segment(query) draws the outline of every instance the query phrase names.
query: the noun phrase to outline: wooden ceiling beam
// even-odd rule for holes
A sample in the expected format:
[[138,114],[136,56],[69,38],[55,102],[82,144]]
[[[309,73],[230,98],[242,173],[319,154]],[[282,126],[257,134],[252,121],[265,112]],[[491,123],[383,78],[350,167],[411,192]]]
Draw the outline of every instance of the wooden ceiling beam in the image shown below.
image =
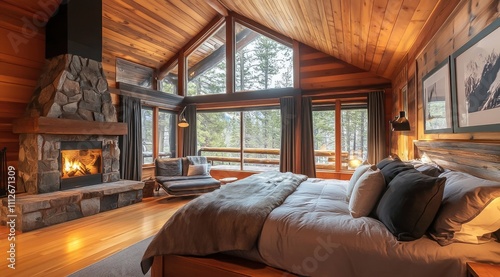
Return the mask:
[[220,14],[225,17],[227,17],[229,13],[228,12],[227,8],[221,4],[218,0],[206,0],[207,4],[209,5],[216,11]]

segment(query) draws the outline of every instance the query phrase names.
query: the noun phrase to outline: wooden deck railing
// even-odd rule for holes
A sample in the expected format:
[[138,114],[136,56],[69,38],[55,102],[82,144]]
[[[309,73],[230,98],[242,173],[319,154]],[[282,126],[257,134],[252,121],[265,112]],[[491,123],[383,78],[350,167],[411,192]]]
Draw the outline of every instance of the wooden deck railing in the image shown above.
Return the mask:
[[[242,150],[244,154],[259,154],[276,155],[278,158],[252,158],[245,157],[244,160],[245,163],[269,165],[279,165],[279,159],[280,149],[258,148],[246,148]],[[316,169],[324,169],[335,170],[335,151],[331,150],[315,150],[315,157],[327,157],[327,163],[316,163]],[[198,155],[202,155],[203,152],[235,153],[240,153],[242,149],[234,147],[203,147],[198,150]],[[241,163],[241,157],[215,156],[206,156],[209,162],[230,162]],[[347,169],[347,164],[349,156],[347,152],[342,152],[341,155],[342,169]]]

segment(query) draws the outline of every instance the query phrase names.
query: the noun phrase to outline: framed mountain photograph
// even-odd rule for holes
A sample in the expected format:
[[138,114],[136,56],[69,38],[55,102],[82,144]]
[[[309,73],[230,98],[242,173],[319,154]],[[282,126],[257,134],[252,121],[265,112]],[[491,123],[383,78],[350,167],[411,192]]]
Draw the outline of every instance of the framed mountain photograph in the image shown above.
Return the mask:
[[422,83],[424,116],[424,133],[451,133],[453,129],[452,118],[451,99],[450,76],[450,71],[449,58],[442,62],[431,71],[424,76]]
[[452,77],[452,90],[454,118],[454,132],[477,132],[500,131],[500,77],[499,73],[500,65],[500,19],[497,19],[453,54],[451,58],[452,72],[454,73]]

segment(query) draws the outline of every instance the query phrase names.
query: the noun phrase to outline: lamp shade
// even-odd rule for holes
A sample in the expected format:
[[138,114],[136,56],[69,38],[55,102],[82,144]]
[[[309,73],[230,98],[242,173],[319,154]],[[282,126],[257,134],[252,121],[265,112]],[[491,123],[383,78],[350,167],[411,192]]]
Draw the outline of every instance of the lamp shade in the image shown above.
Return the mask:
[[189,126],[189,124],[185,118],[186,117],[182,117],[179,122],[178,125],[179,127],[184,128]]
[[186,109],[187,106],[185,106],[181,112],[179,116],[179,119],[178,126],[182,128],[185,128],[189,126],[189,124],[186,119],[184,115],[184,113]]

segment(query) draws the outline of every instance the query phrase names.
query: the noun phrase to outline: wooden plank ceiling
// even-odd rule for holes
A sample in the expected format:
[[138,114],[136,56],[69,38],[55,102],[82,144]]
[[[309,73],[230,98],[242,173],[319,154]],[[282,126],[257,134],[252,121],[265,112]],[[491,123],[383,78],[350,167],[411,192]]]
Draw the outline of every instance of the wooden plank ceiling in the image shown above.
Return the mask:
[[[387,78],[393,77],[395,69],[416,39],[424,24],[439,1],[432,0],[253,0],[218,0],[226,8],[253,20],[271,29],[355,66]],[[218,13],[204,0],[103,0],[103,47],[104,57],[118,57],[158,69],[178,52],[183,46],[206,26]],[[22,0],[18,1],[6,0],[33,13],[34,1]]]

